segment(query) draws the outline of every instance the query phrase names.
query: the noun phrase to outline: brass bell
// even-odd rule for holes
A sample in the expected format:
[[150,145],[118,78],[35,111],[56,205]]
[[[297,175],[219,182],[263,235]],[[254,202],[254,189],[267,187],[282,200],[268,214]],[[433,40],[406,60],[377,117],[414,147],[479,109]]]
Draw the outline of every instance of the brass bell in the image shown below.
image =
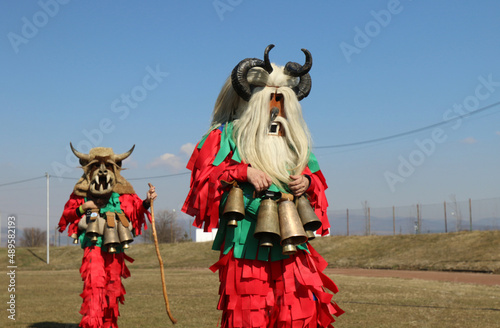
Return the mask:
[[296,202],[297,210],[299,214],[302,223],[306,232],[309,241],[315,238],[314,232],[322,226],[322,222],[317,216],[309,201],[305,196],[302,196],[298,198],[297,197]]
[[99,232],[99,235],[103,236],[104,234],[104,229],[106,225],[106,220],[101,216],[100,215],[97,219]]
[[129,244],[134,240],[130,229],[129,229],[131,225],[130,224],[128,220],[125,216],[125,215],[121,213],[117,213],[119,220],[117,223],[117,228],[119,239],[124,249],[128,249],[129,248]]
[[283,254],[288,255],[292,254],[296,251],[295,246],[307,242],[307,237],[295,205],[292,201],[288,200],[283,200],[279,202],[279,210],[278,208],[280,224],[281,240],[281,244],[283,247]]
[[106,212],[106,221],[107,221],[106,225],[104,229],[103,246],[108,246],[108,253],[112,253],[116,252],[116,247],[120,244],[120,240],[118,234],[116,226],[116,222],[114,218],[114,213],[112,213],[108,212],[107,214]]
[[88,225],[88,218],[86,217],[84,217],[80,219],[78,223],[78,230],[81,231],[85,231],[87,229]]
[[297,250],[296,246],[293,243],[292,245],[292,240],[288,239],[284,241],[282,245],[282,253],[285,255],[293,255]]
[[89,239],[90,237],[90,241],[94,243],[98,241],[98,236],[100,235],[99,231],[98,218],[99,217],[98,210],[87,210],[88,226],[87,224],[86,235]]
[[73,237],[73,244],[78,244],[78,237],[76,233],[73,233],[71,236],[72,239]]
[[131,232],[133,237],[135,237],[133,238],[137,237],[135,229],[133,227],[131,223],[128,228]]
[[276,202],[270,198],[267,198],[262,200],[258,210],[257,221],[254,234],[254,237],[260,240],[259,242],[260,246],[267,247],[273,247],[273,241],[279,241],[280,233],[280,227],[278,213],[278,206]]
[[307,238],[308,238],[308,242],[310,240],[312,240],[316,238],[315,232],[312,230],[305,230]]
[[223,218],[227,220],[227,226],[237,226],[237,222],[241,220],[245,217],[244,201],[243,196],[243,190],[235,184],[231,189],[227,198],[223,214]]

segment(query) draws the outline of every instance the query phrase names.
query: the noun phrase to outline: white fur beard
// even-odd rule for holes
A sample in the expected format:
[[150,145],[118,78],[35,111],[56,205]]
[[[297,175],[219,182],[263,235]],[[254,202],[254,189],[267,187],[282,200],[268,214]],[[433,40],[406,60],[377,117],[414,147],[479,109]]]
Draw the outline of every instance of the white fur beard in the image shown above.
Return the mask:
[[[301,147],[296,144],[297,140],[293,140],[293,134],[286,119],[279,118],[275,121],[280,122],[281,126],[285,133],[285,136],[280,136],[268,135],[268,128],[261,125],[253,136],[246,135],[241,138],[247,142],[245,147],[238,149],[243,149],[240,153],[243,159],[253,167],[262,171],[269,175],[273,181],[273,183],[282,189],[286,190],[288,184],[291,180],[290,175],[301,173],[306,164],[305,160],[306,156],[299,157],[296,149]],[[307,142],[303,147],[307,156]]]
[[261,141],[257,143],[259,157],[258,161],[259,163],[259,167],[255,167],[266,173],[272,178],[274,183],[278,185],[282,183],[287,184],[290,182],[289,174],[295,174],[296,167],[298,159],[296,154],[290,149],[286,137],[274,136],[265,136]]
[[308,162],[311,143],[310,134],[302,117],[300,105],[293,91],[288,88],[279,88],[278,90],[284,97],[286,119],[280,116],[276,117],[274,122],[280,123],[280,127],[284,132],[284,136],[269,135],[270,117],[269,101],[271,93],[278,92],[275,88],[266,87],[254,94],[247,106],[239,108],[241,113],[240,117],[234,121],[234,134],[236,145],[243,160],[247,163],[269,175],[275,184],[283,190],[287,190],[287,185],[290,181],[290,175],[301,174]]

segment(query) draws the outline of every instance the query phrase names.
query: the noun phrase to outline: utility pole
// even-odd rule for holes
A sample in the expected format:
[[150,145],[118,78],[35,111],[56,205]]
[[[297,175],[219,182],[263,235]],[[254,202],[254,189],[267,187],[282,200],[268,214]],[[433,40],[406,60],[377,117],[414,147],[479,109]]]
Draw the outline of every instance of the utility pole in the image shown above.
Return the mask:
[[371,235],[371,222],[370,207],[368,207],[368,235]]
[[173,221],[176,220],[176,212],[174,208],[172,211],[171,231],[171,243],[174,243],[175,241],[174,237],[175,237],[173,229]]
[[189,233],[189,238],[192,242],[193,240],[191,233],[192,233],[191,230],[191,225],[192,227],[191,221],[192,220],[188,219]]
[[347,231],[347,236],[349,236],[349,232],[350,234],[349,229],[349,210],[347,207],[346,211]]
[[47,264],[49,264],[49,255],[50,237],[50,232],[49,213],[49,208],[50,204],[49,197],[49,179],[50,177],[48,173],[46,172],[46,185],[47,191],[46,189],[47,197],[47,209],[46,207],[47,224]]
[[393,235],[397,234],[396,233],[395,222],[395,206],[392,207],[393,217]]
[[447,218],[446,205],[446,201],[444,201],[444,217],[445,229],[445,233],[449,232],[446,230],[448,230],[447,227]]
[[420,229],[421,231],[421,222],[420,211],[420,207],[418,203],[417,205],[417,233],[419,234],[421,233]]
[[469,216],[470,222],[470,231],[472,231],[472,207],[471,198],[469,198],[469,214],[470,218]]

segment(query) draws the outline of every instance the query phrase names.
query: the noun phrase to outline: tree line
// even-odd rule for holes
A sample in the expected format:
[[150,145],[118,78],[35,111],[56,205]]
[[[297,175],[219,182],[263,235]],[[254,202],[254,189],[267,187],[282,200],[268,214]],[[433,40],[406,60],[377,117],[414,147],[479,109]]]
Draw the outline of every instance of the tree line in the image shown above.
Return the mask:
[[[155,213],[155,223],[158,241],[160,243],[170,243],[191,241],[191,239],[186,231],[182,228],[177,219],[175,211],[163,210]],[[37,247],[46,246],[47,242],[46,230],[43,230],[39,228],[30,227],[22,229],[22,233],[19,240],[19,247]],[[138,241],[139,237],[143,242],[150,243],[154,242],[151,225],[151,223],[148,224],[148,229],[144,229],[141,236],[134,238]]]

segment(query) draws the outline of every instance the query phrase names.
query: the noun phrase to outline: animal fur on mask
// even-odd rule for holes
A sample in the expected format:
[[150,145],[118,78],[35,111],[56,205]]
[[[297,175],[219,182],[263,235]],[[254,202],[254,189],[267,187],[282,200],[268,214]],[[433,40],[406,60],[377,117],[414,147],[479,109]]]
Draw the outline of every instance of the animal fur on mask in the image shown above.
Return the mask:
[[[212,128],[230,121],[234,122],[233,137],[241,157],[245,162],[266,173],[272,178],[274,184],[284,189],[290,181],[289,175],[300,174],[307,165],[312,143],[310,133],[302,115],[302,110],[299,101],[310,93],[311,81],[308,72],[313,62],[309,52],[303,48],[306,57],[306,63],[302,66],[296,63],[289,63],[284,67],[269,63],[268,53],[272,46],[267,47],[263,61],[256,59],[245,59],[236,66],[231,77],[227,79],[220,93],[215,106],[212,119]],[[284,114],[274,118],[270,110],[270,99],[273,94],[280,94],[284,100],[283,106]],[[271,122],[278,122],[284,131],[284,136],[270,135],[270,128]]]
[[114,154],[112,148],[98,147],[92,148],[88,154],[81,153],[74,149],[70,142],[71,148],[76,157],[78,157],[84,173],[74,187],[74,193],[79,196],[87,197],[91,199],[108,199],[112,192],[120,194],[134,194],[135,192],[131,184],[119,174],[122,168],[122,161],[129,157],[134,149],[135,145],[127,152],[122,154]]

